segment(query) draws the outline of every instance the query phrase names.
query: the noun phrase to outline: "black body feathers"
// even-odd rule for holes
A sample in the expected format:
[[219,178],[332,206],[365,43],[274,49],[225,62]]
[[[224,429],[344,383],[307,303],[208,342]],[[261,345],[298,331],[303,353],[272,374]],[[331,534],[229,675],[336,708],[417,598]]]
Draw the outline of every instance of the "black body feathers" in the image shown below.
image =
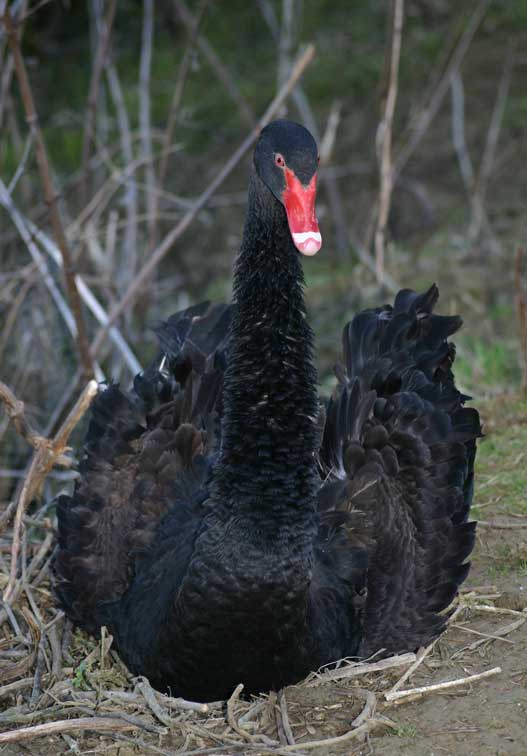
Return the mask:
[[[54,566],[57,595],[68,616],[91,633],[107,625],[125,662],[134,673],[147,675],[155,686],[198,701],[225,698],[240,681],[248,692],[280,687],[298,680],[312,670],[343,657],[414,650],[438,635],[445,626],[446,610],[468,572],[467,559],[474,545],[475,525],[469,521],[476,439],[481,433],[477,411],[463,407],[466,398],[456,389],[451,369],[456,351],[448,339],[461,325],[459,318],[435,315],[436,286],[420,295],[408,290],[398,293],[394,305],[362,312],[343,330],[343,357],[334,394],[322,413],[317,396],[311,331],[305,316],[301,260],[292,240],[284,208],[257,165],[251,179],[245,235],[235,269],[233,306],[200,305],[173,316],[157,329],[162,354],[125,392],[114,384],[102,390],[95,401],[74,496],[58,500],[59,542]],[[296,133],[277,124],[265,131],[266,151],[273,157],[274,141]],[[317,156],[299,162],[307,183]],[[303,150],[315,150],[303,132],[298,139]],[[289,158],[296,151],[278,143],[275,150]]]

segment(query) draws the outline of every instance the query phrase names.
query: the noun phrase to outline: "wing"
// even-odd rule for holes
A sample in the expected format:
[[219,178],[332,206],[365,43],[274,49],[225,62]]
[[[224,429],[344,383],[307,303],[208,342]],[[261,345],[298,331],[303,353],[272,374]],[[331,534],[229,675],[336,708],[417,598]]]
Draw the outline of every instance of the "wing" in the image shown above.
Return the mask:
[[89,631],[96,632],[101,624],[108,623],[103,606],[119,599],[131,584],[137,559],[148,547],[162,518],[176,510],[177,525],[186,532],[193,521],[199,521],[200,510],[220,432],[221,390],[224,368],[224,346],[231,313],[230,306],[210,306],[206,303],[176,314],[156,328],[162,351],[152,366],[135,378],[132,392],[125,392],[116,384],[103,388],[93,404],[79,477],[72,497],[62,496],[57,500],[58,544],[54,565],[57,595],[68,616]]
[[456,350],[446,339],[461,327],[461,319],[431,313],[439,295],[436,285],[421,295],[405,289],[398,294],[393,305],[359,314],[343,331],[345,370],[338,370],[338,385],[329,403],[320,454],[320,465],[325,481],[320,490],[319,503],[322,521],[319,548],[336,563],[353,588],[351,592],[362,633],[359,654],[366,657],[382,649],[390,653],[411,650],[429,642],[445,628],[445,612],[470,568],[465,561],[474,546],[475,523],[467,522],[473,491],[473,470],[477,437],[481,435],[478,412],[463,406],[467,398],[456,389],[451,368]]

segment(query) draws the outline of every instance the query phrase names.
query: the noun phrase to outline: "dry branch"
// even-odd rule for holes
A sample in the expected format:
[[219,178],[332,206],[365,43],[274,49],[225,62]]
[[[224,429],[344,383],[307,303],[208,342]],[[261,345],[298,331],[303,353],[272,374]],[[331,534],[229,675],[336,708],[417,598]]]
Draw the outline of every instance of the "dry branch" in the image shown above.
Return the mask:
[[18,500],[13,530],[11,553],[11,563],[9,580],[3,595],[4,602],[9,603],[13,600],[15,593],[15,586],[17,578],[17,567],[20,550],[23,519],[24,514],[28,505],[38,492],[45,478],[55,464],[64,463],[68,440],[73,430],[87,410],[97,392],[97,385],[95,381],[90,381],[52,440],[42,439],[39,443],[33,458]]
[[367,719],[364,723],[342,735],[315,741],[309,741],[283,747],[282,750],[289,753],[297,751],[310,750],[317,748],[325,748],[342,744],[351,740],[364,737],[375,729],[382,727],[395,727],[394,723],[384,717],[380,717]]
[[399,150],[394,162],[394,181],[396,180],[419,144],[427,132],[430,125],[437,113],[450,86],[452,76],[460,67],[474,37],[493,0],[480,0],[461,36],[440,80],[432,90],[430,99],[423,107],[415,120],[410,136]]
[[[133,176],[126,173],[124,200],[126,208],[126,222],[121,263],[118,274],[118,284],[126,286],[134,275],[137,267],[137,227],[138,203],[136,182]],[[106,68],[109,92],[115,107],[120,142],[123,159],[126,166],[131,166],[134,162],[133,143],[129,117],[117,70],[113,62],[108,62]]]
[[250,733],[243,729],[237,722],[234,711],[234,706],[242,691],[244,686],[240,682],[234,690],[227,702],[227,720],[231,728],[246,741],[251,742],[253,738]]
[[[171,147],[173,142],[175,129],[183,95],[184,88],[190,69],[193,51],[198,33],[208,4],[208,0],[201,0],[196,15],[193,20],[193,26],[189,33],[187,43],[180,63],[168,114],[167,123],[163,137],[163,144],[161,153],[158,177],[158,186],[161,191],[165,184]],[[149,239],[149,253],[155,248],[158,242],[158,227],[161,192],[155,192],[152,210],[153,216]]]
[[2,382],[0,382],[0,400],[4,403],[7,413],[19,435],[30,444],[33,448],[38,449],[41,444],[47,442],[30,425],[25,415],[24,408],[24,402],[18,400],[11,390]]
[[110,0],[108,12],[100,34],[90,81],[86,110],[82,149],[82,169],[83,175],[81,185],[81,202],[83,207],[86,203],[91,171],[90,164],[90,154],[95,132],[96,110],[98,95],[110,44],[112,29],[117,6],[117,0]]
[[451,656],[451,661],[463,655],[468,651],[472,651],[476,649],[480,646],[491,641],[498,641],[514,645],[514,641],[504,637],[523,626],[527,620],[526,616],[507,625],[497,629],[492,633],[486,633],[461,625],[454,625],[457,629],[480,636],[478,640],[458,650]]
[[393,176],[391,150],[393,120],[397,98],[399,67],[404,13],[404,0],[395,0],[390,63],[389,83],[383,117],[378,127],[377,138],[379,161],[379,177],[380,181],[377,226],[375,234],[375,251],[376,273],[379,284],[383,283],[385,252],[385,241],[386,227],[390,208],[393,183]]
[[67,719],[18,729],[0,733],[0,745],[23,742],[40,737],[48,737],[54,734],[62,734],[66,732],[91,730],[97,732],[107,732],[124,731],[140,729],[140,725],[127,722],[120,718],[107,716],[109,717],[84,717],[73,719]]
[[14,61],[14,64],[26,117],[29,128],[33,130],[35,143],[35,154],[45,199],[48,206],[54,235],[62,256],[64,264],[64,274],[72,311],[75,319],[77,330],[77,345],[84,374],[86,379],[93,377],[93,368],[79,294],[74,278],[73,261],[64,230],[58,204],[58,196],[54,189],[51,171],[35,105],[31,87],[21,50],[18,35],[10,11],[6,8],[3,16],[3,20]]
[[[49,236],[40,229],[29,219],[24,217],[15,205],[0,177],[0,204],[4,206],[11,217],[39,270],[48,289],[72,336],[77,335],[76,326],[74,318],[49,271],[45,261],[35,243],[37,240],[59,267],[63,267],[63,259],[57,246]],[[80,296],[100,324],[105,325],[108,320],[108,315],[80,274],[75,274],[75,280]],[[139,361],[119,330],[112,325],[109,332],[109,336],[121,353],[133,376],[142,370]],[[104,375],[100,367],[94,363],[95,376],[98,381],[104,380]]]
[[29,273],[22,284],[9,310],[9,312],[4,322],[3,331],[0,337],[0,364],[2,364],[4,351],[8,342],[15,324],[19,312],[29,292],[34,285],[37,278],[37,271],[36,266],[31,266]]
[[0,203],[6,210],[9,214],[34,262],[36,263],[39,272],[68,330],[74,339],[77,335],[77,329],[74,316],[51,274],[45,260],[24,223],[22,217],[14,207],[12,200],[2,179],[0,177]]
[[313,45],[309,45],[299,57],[292,71],[288,80],[272,101],[258,122],[239,147],[180,221],[165,237],[141,269],[118,304],[112,310],[109,315],[108,322],[98,333],[92,345],[92,355],[96,355],[106,337],[108,329],[122,313],[130,303],[134,301],[142,287],[153,271],[188,227],[201,209],[206,205],[208,201],[245,154],[259,134],[262,128],[268,123],[289,94],[304,71],[314,57],[315,49]]
[[500,667],[496,667],[486,671],[466,677],[440,683],[399,691],[390,691],[384,694],[385,701],[394,701],[402,699],[408,699],[416,697],[440,690],[450,689],[456,687],[467,684],[498,674],[502,671]]
[[180,109],[185,84],[190,70],[190,66],[192,58],[192,53],[205,12],[207,8],[208,0],[201,0],[196,15],[192,20],[192,27],[189,32],[187,44],[180,63],[173,94],[170,105],[166,128],[163,137],[163,146],[160,161],[158,183],[161,190],[165,183],[171,146],[173,141],[175,128]]
[[397,655],[375,662],[362,662],[346,664],[336,669],[332,669],[321,673],[317,673],[312,677],[308,678],[306,684],[310,687],[316,686],[329,681],[334,681],[344,679],[348,679],[378,671],[403,666],[407,664],[411,664],[416,661],[416,655],[413,653],[404,653],[406,654]]
[[[80,295],[84,302],[95,318],[101,325],[105,325],[108,321],[108,314],[80,274],[76,274],[75,279]],[[121,353],[133,376],[142,370],[142,367],[133,351],[120,331],[113,325],[109,332],[109,336]],[[41,243],[45,250],[59,267],[63,266],[59,251],[52,241],[42,230],[38,228],[28,219],[25,219],[28,227],[35,239]]]
[[292,745],[296,743],[290,723],[285,689],[282,689],[278,694],[277,698],[280,712],[282,728],[287,744]]
[[466,143],[465,132],[465,102],[463,81],[460,71],[457,70],[453,72],[450,83],[451,91],[451,123],[452,139],[465,189],[469,194],[473,191],[475,180],[475,175],[469,151]]
[[155,222],[155,174],[154,170],[151,128],[151,112],[150,91],[151,69],[154,23],[154,0],[143,0],[143,14],[139,85],[139,117],[141,148],[144,163],[146,194],[146,208],[148,219],[148,225],[150,236],[152,235]]
[[478,175],[475,184],[475,188],[472,200],[472,215],[468,234],[471,241],[476,241],[479,236],[486,215],[484,206],[487,189],[495,161],[495,155],[511,82],[514,63],[514,45],[509,45],[505,58],[502,75],[499,83],[497,95],[490,122],[485,146]]

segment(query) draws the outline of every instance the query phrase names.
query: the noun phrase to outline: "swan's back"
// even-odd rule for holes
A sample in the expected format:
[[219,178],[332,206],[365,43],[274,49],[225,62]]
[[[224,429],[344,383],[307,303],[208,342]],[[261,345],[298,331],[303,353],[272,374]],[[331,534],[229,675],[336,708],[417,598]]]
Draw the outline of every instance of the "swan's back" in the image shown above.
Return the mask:
[[[343,331],[344,368],[338,372],[339,382],[328,408],[320,459],[325,482],[318,495],[327,534],[319,547],[338,561],[340,572],[350,571],[350,580],[357,588],[355,601],[361,618],[361,640],[356,650],[363,657],[382,650],[394,653],[418,648],[436,637],[444,629],[447,617],[444,613],[470,569],[466,559],[474,546],[475,522],[467,522],[472,498],[476,438],[481,435],[478,411],[463,406],[467,398],[456,389],[452,372],[455,348],[447,339],[461,326],[461,318],[436,315],[432,312],[438,297],[437,286],[420,295],[406,289],[399,293],[393,305],[359,313]],[[363,575],[356,571],[362,559]]]
[[143,558],[156,535],[162,533],[164,517],[178,518],[177,528],[182,535],[178,558],[184,564],[192,541],[191,534],[201,519],[200,504],[206,494],[212,462],[219,443],[222,381],[225,363],[224,350],[230,317],[230,306],[204,303],[176,314],[156,329],[162,352],[150,368],[136,377],[132,391],[124,391],[116,384],[103,388],[92,405],[90,422],[79,470],[80,474],[73,495],[58,497],[57,506],[59,543],[54,565],[57,595],[66,612],[75,623],[92,633],[97,633],[102,624],[111,624],[113,612],[130,585]]

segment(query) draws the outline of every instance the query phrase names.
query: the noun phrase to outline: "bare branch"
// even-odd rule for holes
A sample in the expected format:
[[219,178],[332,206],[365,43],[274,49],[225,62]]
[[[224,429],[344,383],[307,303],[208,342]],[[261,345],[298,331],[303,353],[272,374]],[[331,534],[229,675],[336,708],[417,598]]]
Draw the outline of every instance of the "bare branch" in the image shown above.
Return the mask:
[[458,161],[462,178],[466,189],[470,195],[474,187],[475,180],[474,171],[468,148],[466,143],[465,134],[464,95],[464,90],[462,78],[459,69],[453,72],[450,83],[451,89],[451,100],[452,104],[451,117],[452,138]]
[[201,0],[196,15],[193,19],[193,26],[189,33],[186,47],[181,60],[170,106],[166,129],[163,138],[163,145],[159,170],[159,179],[158,183],[160,188],[164,187],[167,172],[169,155],[182,98],[184,86],[189,73],[192,56],[192,52],[195,45],[199,30],[201,24],[208,4],[208,0]]
[[150,85],[151,67],[153,40],[153,21],[154,7],[153,0],[143,0],[143,11],[142,40],[140,60],[139,99],[139,118],[142,154],[144,160],[146,191],[146,207],[149,218],[148,224],[151,235],[154,222],[155,198],[154,199],[155,179],[151,133],[151,118]]
[[58,198],[53,186],[53,182],[45,145],[40,127],[30,84],[20,46],[17,32],[11,17],[10,11],[6,9],[3,19],[14,61],[15,68],[28,125],[34,131],[35,139],[35,153],[45,199],[49,207],[49,212],[55,238],[64,262],[64,274],[71,306],[77,329],[77,344],[81,362],[85,376],[90,378],[93,374],[93,368],[79,294],[74,278],[73,262],[63,227],[58,204]]
[[74,428],[86,412],[92,400],[97,393],[97,383],[92,380],[88,384],[80,397],[53,439],[51,440],[38,436],[38,443],[29,470],[18,499],[12,537],[10,577],[3,596],[4,602],[11,603],[16,593],[17,571],[18,559],[20,551],[21,535],[24,514],[30,502],[39,492],[46,477],[55,464],[68,464],[65,454],[69,437]]
[[394,181],[396,180],[426,133],[440,106],[449,88],[453,72],[458,70],[482,21],[486,14],[492,0],[480,0],[455,49],[442,77],[432,92],[429,102],[425,105],[416,119],[410,136],[398,151],[394,164]]
[[110,717],[96,716],[94,717],[85,717],[55,721],[21,728],[0,733],[0,744],[25,742],[40,737],[48,737],[55,734],[62,734],[66,732],[81,732],[87,730],[95,732],[119,732],[139,729],[140,725],[131,723],[117,717]]
[[34,448],[38,448],[42,440],[38,433],[31,427],[25,415],[25,409],[24,402],[18,400],[11,390],[4,383],[0,381],[0,401],[4,403],[7,413],[19,435],[25,440]]
[[[163,143],[160,161],[158,183],[160,189],[164,188],[168,166],[170,151],[174,137],[175,128],[181,104],[184,88],[190,69],[192,53],[203,17],[209,0],[201,0],[194,21],[194,25],[188,36],[187,44],[181,60],[168,115],[167,124],[163,137]],[[158,242],[158,228],[161,193],[156,191],[153,200],[153,216],[149,240],[149,254],[155,248]]]
[[395,0],[390,65],[389,84],[383,117],[378,128],[377,139],[379,162],[379,176],[380,182],[378,206],[379,207],[377,225],[375,236],[375,255],[377,280],[381,284],[383,280],[385,252],[385,235],[391,201],[391,196],[393,185],[392,159],[391,154],[392,128],[397,97],[399,68],[404,10],[404,0]]
[[[77,339],[77,325],[73,314],[58,287],[48,268],[46,261],[35,243],[33,236],[41,234],[31,221],[24,218],[15,206],[1,178],[0,179],[0,203],[6,210],[10,216],[37,267],[48,290],[73,339]],[[99,365],[95,362],[94,369],[96,378],[100,381],[104,380],[104,375]],[[61,266],[62,260],[59,249],[55,247],[59,258],[56,262]]]
[[[108,314],[99,301],[95,296],[80,274],[76,274],[75,278],[78,288],[81,297],[100,325],[106,325],[108,322]],[[121,353],[133,376],[142,370],[142,367],[133,351],[120,332],[115,326],[111,326],[109,332],[109,336]],[[31,221],[27,220],[28,227],[36,240],[40,242],[46,251],[53,259],[56,264],[60,267],[62,264],[59,251],[50,238],[42,231],[35,226]]]
[[10,337],[12,331],[16,322],[18,313],[27,295],[35,283],[37,276],[38,268],[35,264],[29,272],[24,282],[21,286],[11,306],[8,314],[4,321],[3,330],[0,340],[0,364],[2,364],[3,354]]
[[111,38],[111,34],[117,6],[117,0],[110,0],[107,16],[101,31],[91,75],[85,118],[85,126],[83,135],[82,154],[82,163],[83,179],[81,185],[81,204],[85,206],[91,172],[89,159],[95,131],[96,112],[97,100],[105,63],[108,53]]
[[293,27],[294,21],[299,22],[294,16],[293,0],[282,0],[282,22],[280,26],[278,49],[277,89],[279,89],[287,79],[289,73],[293,42]]
[[514,60],[514,45],[509,45],[507,52],[489,127],[485,146],[477,179],[475,185],[474,195],[472,201],[472,216],[468,234],[470,239],[474,241],[478,238],[486,215],[484,207],[487,187],[494,166],[496,149],[511,82]]
[[384,694],[386,701],[396,701],[400,699],[410,700],[428,693],[451,688],[470,683],[498,674],[502,671],[500,667],[496,667],[486,671],[466,677],[440,683],[399,691],[390,691]]
[[12,194],[20,178],[23,174],[26,168],[30,153],[33,145],[34,137],[33,131],[30,131],[26,139],[26,142],[22,156],[18,166],[7,188],[8,193]]
[[4,112],[5,112],[14,69],[14,65],[13,56],[10,54],[6,56],[6,60],[2,66],[2,72],[0,80],[0,128],[2,127]]

